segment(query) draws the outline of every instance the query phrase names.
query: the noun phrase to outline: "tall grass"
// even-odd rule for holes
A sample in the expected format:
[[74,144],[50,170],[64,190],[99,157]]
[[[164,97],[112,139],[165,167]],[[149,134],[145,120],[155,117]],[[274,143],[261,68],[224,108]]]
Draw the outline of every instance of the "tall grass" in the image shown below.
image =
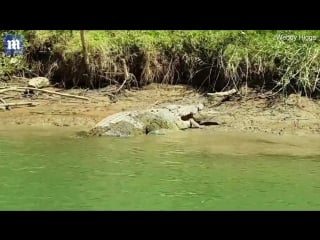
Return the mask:
[[[27,48],[24,56],[19,58],[14,64],[6,57],[1,57],[0,76],[16,74],[29,74],[23,70],[28,69],[35,74],[50,77],[52,81],[62,83],[67,87],[81,86],[92,87],[101,87],[110,84],[121,84],[124,80],[123,70],[124,72],[123,60],[125,61],[130,72],[137,80],[136,84],[142,86],[151,82],[158,82],[174,84],[179,83],[185,83],[211,91],[216,91],[245,85],[282,92],[296,92],[313,96],[319,94],[320,88],[319,78],[320,68],[320,31],[242,31],[238,30],[230,31],[168,31],[86,31],[86,38],[88,47],[90,67],[88,72],[83,66],[82,48],[79,31],[20,31],[27,41]],[[297,36],[295,41],[283,41],[279,40],[280,35],[289,36],[287,35]],[[313,36],[316,41],[306,41],[298,36]],[[5,31],[1,31],[2,36]]]

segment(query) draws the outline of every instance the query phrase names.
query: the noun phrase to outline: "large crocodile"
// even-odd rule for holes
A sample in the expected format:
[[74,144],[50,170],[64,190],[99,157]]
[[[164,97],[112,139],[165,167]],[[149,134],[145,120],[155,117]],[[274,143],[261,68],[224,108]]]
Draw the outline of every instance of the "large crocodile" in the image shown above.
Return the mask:
[[163,129],[183,130],[190,128],[200,128],[204,127],[195,120],[195,115],[205,107],[201,104],[197,105],[168,105],[157,108],[153,108],[146,110],[121,112],[110,116],[97,123],[95,127],[89,131],[89,136],[129,136],[145,134],[160,133],[164,132]]

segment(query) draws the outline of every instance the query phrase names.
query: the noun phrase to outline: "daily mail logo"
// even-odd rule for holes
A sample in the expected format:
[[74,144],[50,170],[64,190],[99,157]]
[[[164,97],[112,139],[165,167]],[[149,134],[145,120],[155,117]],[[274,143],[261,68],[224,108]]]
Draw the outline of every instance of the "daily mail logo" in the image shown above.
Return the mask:
[[16,55],[23,54],[23,36],[21,35],[6,34],[4,38],[4,50],[6,55]]

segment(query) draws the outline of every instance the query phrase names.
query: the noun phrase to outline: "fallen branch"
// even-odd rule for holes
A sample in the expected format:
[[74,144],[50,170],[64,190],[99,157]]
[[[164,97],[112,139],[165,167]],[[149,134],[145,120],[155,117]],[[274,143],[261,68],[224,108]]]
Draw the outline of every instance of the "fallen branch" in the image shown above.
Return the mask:
[[237,90],[233,89],[228,91],[223,92],[209,93],[207,93],[208,96],[213,97],[218,97],[229,96],[237,92]]
[[32,102],[21,102],[19,103],[10,103],[0,104],[0,108],[7,108],[13,106],[36,106],[36,104]]
[[7,88],[0,90],[0,93],[8,92],[9,91],[23,92],[26,90],[21,89],[16,88],[18,87],[10,87],[8,88]]
[[30,111],[31,114],[45,114],[45,111]]
[[223,92],[209,93],[207,93],[208,101],[210,105],[210,107],[216,107],[220,105],[225,101],[229,99],[231,95],[235,94],[238,91],[234,89],[231,90]]
[[115,89],[115,93],[119,92],[130,78],[130,76],[126,63],[124,59],[121,59],[122,63],[123,63],[124,71],[124,78],[125,78],[121,86],[116,90]]
[[127,81],[127,79],[125,79],[121,86],[116,90],[115,89],[115,93],[119,92],[123,87]]
[[135,74],[130,73],[128,69],[127,65],[125,61],[125,59],[121,59],[122,63],[123,63],[124,71],[124,80],[122,84],[118,89],[111,93],[117,94],[116,93],[120,92],[120,91],[127,82],[127,81],[131,82],[129,81],[135,81],[136,83],[136,79],[134,75]]
[[73,95],[51,91],[43,89],[34,88],[30,87],[11,87],[13,88],[8,88],[1,90],[0,89],[0,93],[6,92],[9,91],[16,91],[27,90],[31,90],[36,91],[43,92],[51,94],[58,95],[66,97],[75,98],[80,99],[87,100],[89,101],[90,99],[86,97],[81,96]]
[[0,100],[3,104],[7,104],[5,100],[2,98],[0,98]]

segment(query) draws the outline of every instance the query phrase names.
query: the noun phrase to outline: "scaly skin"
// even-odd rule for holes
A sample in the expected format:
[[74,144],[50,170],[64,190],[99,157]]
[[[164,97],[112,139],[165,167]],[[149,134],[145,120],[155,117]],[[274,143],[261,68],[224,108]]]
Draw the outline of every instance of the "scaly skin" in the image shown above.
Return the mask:
[[139,111],[130,111],[118,113],[110,116],[101,121],[90,131],[89,135],[98,136],[106,135],[111,136],[130,136],[134,135],[147,134],[151,132],[156,133],[158,130],[165,129],[181,130],[189,128],[204,128],[194,119],[194,115],[204,108],[201,103],[200,105],[169,105],[162,107]]

